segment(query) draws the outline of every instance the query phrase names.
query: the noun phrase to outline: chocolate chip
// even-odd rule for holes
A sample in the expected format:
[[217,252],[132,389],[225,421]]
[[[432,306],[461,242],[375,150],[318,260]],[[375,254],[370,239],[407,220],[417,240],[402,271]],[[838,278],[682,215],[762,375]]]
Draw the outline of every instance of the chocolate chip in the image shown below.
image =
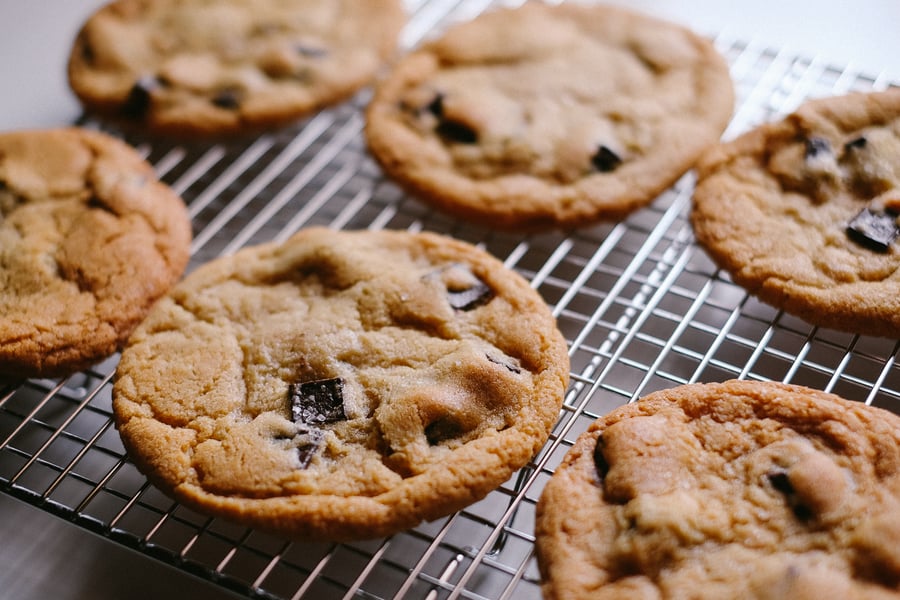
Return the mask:
[[604,441],[601,434],[597,439],[593,454],[593,459],[598,475],[601,480],[606,476],[609,470],[609,466],[603,454]]
[[823,138],[813,137],[805,140],[805,152],[804,157],[807,159],[815,158],[823,155],[832,153],[830,142]]
[[779,469],[768,473],[767,477],[774,489],[784,495],[788,505],[797,518],[802,521],[808,521],[814,516],[812,511],[798,501],[795,490],[790,480],[786,471]]
[[435,116],[439,118],[443,118],[443,104],[444,98],[443,94],[438,93],[435,97],[424,109],[429,112]]
[[849,238],[857,243],[875,251],[886,252],[900,233],[895,215],[883,212],[875,212],[867,207],[862,209],[849,223],[846,230]]
[[292,421],[310,425],[318,425],[335,422],[346,419],[343,403],[342,389],[343,385],[341,378],[334,378],[289,385],[289,393]]
[[131,119],[139,119],[143,118],[151,107],[152,99],[152,92],[161,86],[161,82],[154,76],[144,76],[137,80],[130,90],[126,99],[121,108],[121,114],[125,117]]
[[305,434],[305,438],[297,447],[297,454],[301,469],[308,468],[313,458],[319,449],[324,436],[319,430],[310,430]]
[[858,150],[864,148],[867,144],[867,140],[863,135],[846,143],[844,146],[845,153],[854,150]]
[[592,156],[591,161],[594,167],[601,172],[610,172],[614,170],[622,163],[622,159],[613,151],[608,147],[604,145],[600,145],[596,153]]
[[240,91],[230,88],[219,91],[211,100],[212,104],[221,108],[228,110],[237,110],[240,106]]
[[471,287],[464,289],[448,289],[448,303],[455,309],[463,311],[469,311],[485,304],[492,298],[493,294],[491,288],[479,280]]
[[464,430],[458,423],[447,418],[437,420],[426,426],[424,431],[426,438],[431,445],[436,445],[441,442],[460,436]]
[[499,365],[504,367],[511,372],[519,375],[522,371],[519,367],[506,361],[496,358],[488,354],[485,355],[489,362]]
[[435,130],[441,137],[448,141],[457,143],[468,144],[476,143],[478,138],[477,132],[468,126],[457,121],[442,119],[437,126]]
[[304,44],[298,44],[294,46],[297,53],[305,57],[312,58],[322,58],[328,55],[328,51],[324,48],[306,45]]

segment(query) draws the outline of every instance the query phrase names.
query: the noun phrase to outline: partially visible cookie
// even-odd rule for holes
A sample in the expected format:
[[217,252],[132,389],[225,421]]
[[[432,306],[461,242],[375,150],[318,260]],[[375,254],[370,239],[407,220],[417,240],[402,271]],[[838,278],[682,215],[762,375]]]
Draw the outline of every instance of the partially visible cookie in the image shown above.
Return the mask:
[[734,280],[765,301],[814,324],[857,333],[900,338],[900,245],[896,242],[900,228],[900,89],[883,92],[859,93],[810,101],[785,119],[757,127],[732,142],[710,150],[699,165],[692,218],[697,238],[718,265],[729,271]]
[[116,0],[91,16],[75,39],[68,66],[69,84],[87,109],[150,132],[181,137],[245,133],[284,124],[345,99],[368,83],[392,53],[406,16],[400,0]]
[[82,369],[115,352],[152,305],[182,274],[189,257],[191,227],[184,203],[170,188],[157,180],[151,167],[127,144],[101,133],[71,128],[0,133],[0,379],[63,375]]
[[805,387],[768,383],[732,381],[719,384],[687,385],[655,393],[601,417],[579,437],[545,487],[537,507],[536,542],[544,596],[547,600],[696,598],[797,599],[841,598],[900,599],[900,416]]
[[614,7],[571,3],[552,6],[531,2],[518,9],[497,9],[449,29],[444,35],[401,59],[378,87],[367,112],[366,134],[370,149],[387,174],[424,201],[451,214],[495,227],[519,230],[578,227],[601,219],[616,220],[651,201],[691,167],[701,151],[719,139],[733,109],[733,89],[726,63],[708,40],[676,25]]
[[485,496],[530,459],[547,438],[557,416],[567,384],[569,366],[566,345],[547,306],[526,281],[480,249],[443,236],[400,232],[341,232],[315,228],[301,231],[282,245],[270,244],[248,248],[200,267],[161,300],[131,338],[118,367],[113,400],[116,423],[130,457],[155,485],[195,509],[289,537],[342,540],[384,536],[447,514]]

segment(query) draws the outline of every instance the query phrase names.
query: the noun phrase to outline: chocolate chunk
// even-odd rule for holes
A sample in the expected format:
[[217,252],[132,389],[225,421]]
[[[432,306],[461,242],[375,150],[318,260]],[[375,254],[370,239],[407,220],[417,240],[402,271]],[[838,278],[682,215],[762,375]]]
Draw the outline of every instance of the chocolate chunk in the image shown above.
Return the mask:
[[442,119],[437,126],[435,130],[441,137],[448,141],[465,144],[471,144],[476,143],[478,138],[477,132],[465,124],[452,120]]
[[813,137],[805,140],[805,152],[804,157],[808,160],[832,153],[830,142],[823,138]]
[[121,115],[130,119],[140,119],[144,117],[150,108],[152,101],[152,92],[161,86],[161,82],[154,76],[144,76],[137,80],[130,90],[126,99],[121,108]]
[[845,153],[853,150],[858,150],[864,148],[867,144],[867,140],[863,135],[848,142],[844,145]]
[[346,419],[343,403],[342,388],[343,384],[341,378],[334,378],[289,385],[289,393],[292,421],[310,425],[318,425],[335,422]]
[[849,237],[857,243],[875,251],[886,252],[899,234],[896,215],[883,212],[875,212],[868,208],[863,208],[849,223],[846,230]]
[[443,118],[443,102],[444,98],[443,94],[438,93],[435,97],[424,109],[429,112],[435,116],[439,118]]
[[298,44],[294,46],[297,53],[308,58],[322,58],[328,55],[328,51],[323,48],[302,44]]
[[522,371],[519,367],[506,361],[496,358],[488,354],[485,354],[488,361],[493,363],[504,367],[511,372],[519,375]]
[[492,290],[485,284],[479,280],[473,286],[463,289],[448,289],[448,301],[453,308],[462,311],[469,311],[487,303],[493,296]]
[[448,418],[437,420],[426,426],[424,431],[426,438],[431,445],[436,445],[441,442],[460,436],[464,430],[458,423]]
[[313,429],[305,433],[302,437],[304,438],[297,446],[297,454],[301,469],[306,469],[310,464],[312,459],[320,448],[324,436],[321,431]]
[[240,106],[240,94],[239,90],[229,88],[219,91],[211,100],[212,104],[221,108],[228,110],[237,110]]
[[604,441],[601,434],[597,439],[593,454],[593,459],[598,475],[601,480],[606,476],[609,470],[609,466],[603,454]]
[[617,168],[622,163],[622,159],[613,151],[608,147],[604,145],[601,145],[591,159],[593,165],[599,172],[611,172]]
[[786,471],[778,469],[767,474],[768,479],[774,489],[784,495],[788,505],[796,517],[802,521],[808,521],[814,516],[812,511],[798,501],[795,490]]

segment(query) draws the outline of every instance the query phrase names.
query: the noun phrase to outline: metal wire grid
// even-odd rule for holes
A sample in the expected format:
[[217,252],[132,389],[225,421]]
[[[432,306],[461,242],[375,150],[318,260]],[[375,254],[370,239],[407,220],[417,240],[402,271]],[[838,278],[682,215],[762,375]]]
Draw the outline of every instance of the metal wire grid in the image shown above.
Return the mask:
[[[285,238],[301,227],[319,225],[350,229],[379,228],[440,231],[481,246],[527,277],[552,307],[571,350],[572,383],[559,421],[546,447],[518,475],[483,500],[458,513],[386,539],[346,544],[292,542],[201,515],[174,503],[149,484],[128,461],[111,421],[111,384],[117,357],[64,380],[32,380],[0,389],[0,489],[82,527],[248,597],[297,599],[360,598],[539,598],[538,575],[533,555],[533,517],[539,492],[575,438],[598,416],[645,393],[687,382],[739,378],[788,381],[823,389],[900,413],[900,370],[896,365],[898,342],[817,329],[754,300],[716,269],[694,242],[686,216],[693,182],[689,174],[653,204],[619,224],[601,225],[567,235],[546,234],[523,237],[477,229],[426,209],[383,178],[366,154],[361,136],[364,93],[352,103],[322,113],[291,130],[244,143],[194,147],[137,144],[163,178],[186,199],[195,227],[191,268],[244,245]],[[720,35],[715,41],[730,62],[740,103],[726,137],[789,111],[807,97],[889,87],[891,81]],[[424,0],[414,7],[404,40],[407,47],[446,21],[468,19],[491,3]]]

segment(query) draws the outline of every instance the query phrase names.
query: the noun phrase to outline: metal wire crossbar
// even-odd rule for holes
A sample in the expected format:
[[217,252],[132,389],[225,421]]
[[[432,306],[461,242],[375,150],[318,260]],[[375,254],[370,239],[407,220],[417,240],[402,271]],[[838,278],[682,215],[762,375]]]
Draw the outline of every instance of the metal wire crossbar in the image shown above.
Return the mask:
[[[682,383],[737,378],[786,381],[811,386],[900,413],[900,370],[896,366],[899,342],[818,329],[756,301],[719,272],[694,242],[687,215],[693,183],[690,173],[647,208],[616,224],[603,224],[572,233],[521,236],[482,230],[428,210],[384,178],[366,153],[361,134],[366,92],[352,102],[321,113],[291,129],[252,140],[211,146],[151,145],[130,139],[188,204],[195,231],[190,268],[246,245],[285,239],[300,228],[319,224],[335,228],[434,230],[477,244],[526,277],[550,304],[569,345],[573,380],[549,443],[513,479],[465,510],[386,539],[344,544],[292,542],[195,513],[175,503],[148,484],[126,457],[111,419],[111,383],[118,357],[62,380],[32,380],[0,388],[0,490],[70,522],[247,597],[288,599],[377,598],[537,599],[541,596],[533,548],[533,517],[541,489],[575,438],[597,417],[646,393]],[[715,42],[730,63],[739,103],[725,138],[790,111],[806,98],[890,87],[891,80],[720,35]],[[407,48],[450,21],[468,19],[491,5],[491,1],[421,0],[414,2],[402,42]]]

